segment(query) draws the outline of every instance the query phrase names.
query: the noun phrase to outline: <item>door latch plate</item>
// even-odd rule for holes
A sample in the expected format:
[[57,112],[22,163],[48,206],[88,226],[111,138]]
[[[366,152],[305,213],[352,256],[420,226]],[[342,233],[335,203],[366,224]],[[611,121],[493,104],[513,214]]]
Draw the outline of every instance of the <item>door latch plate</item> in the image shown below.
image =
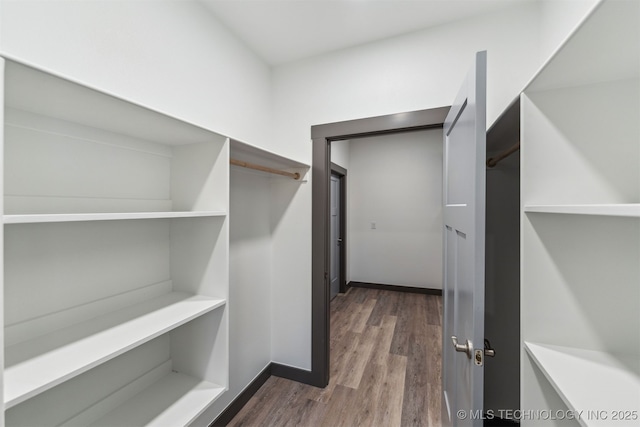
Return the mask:
[[479,366],[483,366],[484,350],[475,350],[474,352],[475,356],[474,359],[475,365]]

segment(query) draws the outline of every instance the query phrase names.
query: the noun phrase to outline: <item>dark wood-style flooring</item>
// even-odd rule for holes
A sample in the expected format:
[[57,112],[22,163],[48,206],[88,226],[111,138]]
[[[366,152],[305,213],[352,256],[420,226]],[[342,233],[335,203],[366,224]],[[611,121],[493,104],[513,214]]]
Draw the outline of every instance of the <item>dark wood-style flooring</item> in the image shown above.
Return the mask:
[[329,384],[324,390],[278,377],[270,377],[231,422],[228,426],[389,426],[440,426],[441,354],[441,329],[442,305],[440,296],[359,288],[351,288],[347,293],[338,295],[331,303],[331,371]]

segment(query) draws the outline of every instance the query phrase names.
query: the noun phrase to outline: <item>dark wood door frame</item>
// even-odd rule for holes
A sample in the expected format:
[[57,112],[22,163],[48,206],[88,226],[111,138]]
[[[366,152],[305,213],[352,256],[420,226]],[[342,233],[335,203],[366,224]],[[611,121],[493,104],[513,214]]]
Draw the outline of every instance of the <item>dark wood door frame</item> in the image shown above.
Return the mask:
[[330,253],[329,231],[330,207],[331,142],[378,135],[442,127],[450,106],[430,109],[312,126],[311,131],[313,148],[312,175],[312,329],[311,333],[312,349],[311,372],[308,377],[309,384],[319,387],[325,387],[329,381],[330,340],[329,311],[330,294],[329,283]]
[[347,212],[347,170],[340,166],[334,163],[331,163],[331,174],[339,177],[340,197],[339,203],[340,205],[340,212],[339,216],[340,220],[339,227],[339,233],[342,240],[340,254],[340,270],[339,275],[340,279],[339,288],[339,292],[343,294],[347,290],[346,285],[347,255],[346,257],[347,241],[347,230],[346,226]]

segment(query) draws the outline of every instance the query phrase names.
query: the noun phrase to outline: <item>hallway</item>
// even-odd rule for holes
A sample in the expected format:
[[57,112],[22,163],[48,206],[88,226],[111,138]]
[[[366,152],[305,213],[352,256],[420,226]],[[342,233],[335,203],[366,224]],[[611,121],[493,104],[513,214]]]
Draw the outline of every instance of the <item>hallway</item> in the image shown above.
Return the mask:
[[442,297],[430,295],[359,288],[350,288],[346,294],[340,294],[331,302],[331,374],[329,384],[324,390],[277,377],[271,377],[231,422],[230,426],[440,426],[440,421]]

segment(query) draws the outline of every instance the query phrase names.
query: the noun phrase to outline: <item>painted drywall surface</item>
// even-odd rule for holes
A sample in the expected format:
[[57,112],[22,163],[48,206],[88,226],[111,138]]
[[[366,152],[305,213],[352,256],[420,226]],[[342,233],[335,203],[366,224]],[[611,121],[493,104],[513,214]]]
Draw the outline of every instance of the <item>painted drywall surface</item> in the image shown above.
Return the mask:
[[349,169],[350,157],[349,140],[331,141],[331,162],[336,164],[347,170]]
[[601,0],[573,0],[569,1],[549,0],[541,0],[540,29],[540,54],[543,61],[546,61],[556,50],[560,45],[574,30],[584,18]]
[[2,1],[0,49],[3,53],[89,85],[235,138],[261,144],[269,138],[270,120],[270,68],[236,39],[197,1],[111,1],[99,0],[77,1],[51,0],[47,1]]
[[256,173],[232,167],[230,177],[230,207],[229,290],[229,362],[230,366],[229,379],[229,391],[221,396],[200,418],[203,425],[208,425],[271,361],[271,307],[270,303],[271,287],[271,227],[270,210],[271,203],[269,179]]
[[311,231],[310,223],[311,215],[311,182],[299,182],[284,178],[273,178],[271,190],[271,205],[273,269],[271,302],[272,310],[272,356],[274,362],[309,370],[311,366]]
[[311,160],[310,126],[319,124],[443,106],[451,104],[473,60],[476,51],[488,50],[488,121],[494,120],[516,96],[540,65],[538,54],[538,31],[539,9],[535,3],[527,4],[488,15],[457,22],[273,68],[275,133],[279,136],[274,142],[273,149],[305,162]]
[[350,280],[356,281],[437,289],[442,289],[442,129],[379,136],[352,140],[350,146],[350,158],[348,208],[350,214],[348,227],[350,272]]

